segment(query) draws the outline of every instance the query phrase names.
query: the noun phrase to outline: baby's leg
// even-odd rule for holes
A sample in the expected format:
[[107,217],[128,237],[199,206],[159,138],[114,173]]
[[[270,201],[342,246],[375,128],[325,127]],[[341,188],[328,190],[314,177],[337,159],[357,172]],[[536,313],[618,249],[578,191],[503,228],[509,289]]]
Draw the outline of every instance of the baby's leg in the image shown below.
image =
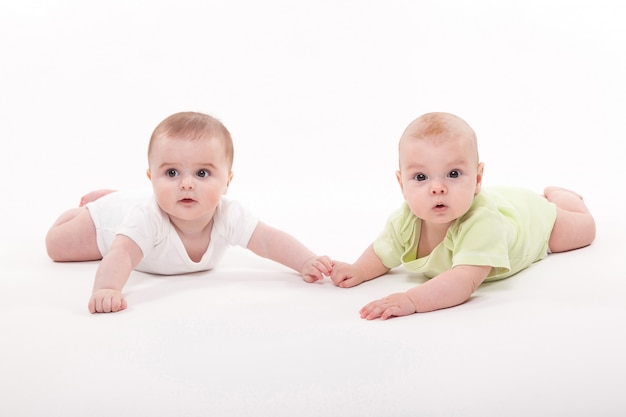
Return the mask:
[[78,207],[67,211],[60,216],[47,233],[46,240],[46,246],[48,254],[52,260],[59,262],[68,261],[83,261],[100,260],[102,256],[97,246],[95,226],[87,207]]
[[101,189],[99,190],[91,191],[82,197],[79,206],[81,207],[100,198],[115,191],[116,190],[105,189]]
[[572,191],[558,187],[547,187],[544,191],[544,195],[546,199],[556,204],[557,208],[557,216],[549,241],[549,247],[551,252],[561,252],[580,248],[591,244],[595,237],[596,229],[594,220],[583,200],[582,197]]

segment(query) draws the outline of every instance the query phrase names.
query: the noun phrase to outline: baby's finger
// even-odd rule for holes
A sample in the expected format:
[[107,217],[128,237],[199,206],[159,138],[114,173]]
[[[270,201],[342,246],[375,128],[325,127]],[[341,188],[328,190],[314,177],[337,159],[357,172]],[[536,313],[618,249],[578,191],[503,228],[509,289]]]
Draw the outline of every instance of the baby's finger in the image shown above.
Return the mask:
[[112,302],[111,297],[105,297],[102,301],[102,312],[108,313],[112,311]]
[[88,304],[88,308],[89,312],[93,314],[96,313],[96,303],[94,298],[92,297],[91,297]]
[[333,266],[333,262],[330,257],[326,256],[324,256],[319,259],[319,260],[321,264],[325,267],[325,272],[327,276],[332,270]]
[[100,313],[103,312],[102,302],[102,298],[98,297],[94,298],[94,303],[95,311],[96,313]]
[[344,287],[343,283],[350,277],[343,275],[332,275],[331,273],[331,279],[336,286],[344,288],[342,287]]
[[347,277],[337,285],[342,288],[348,288],[353,287],[359,284],[359,281],[354,277]]
[[395,306],[392,306],[385,309],[380,316],[381,320],[386,320],[389,318],[394,317],[398,315],[400,311],[399,307]]
[[324,277],[323,276],[315,274],[307,274],[303,276],[304,281],[308,283],[312,283],[320,280]]
[[360,309],[359,314],[360,312],[361,317],[365,317],[366,316],[370,313],[374,306],[374,303],[376,302],[371,302],[369,303]]
[[379,300],[371,302],[361,309],[360,312],[361,318],[369,320],[376,319],[382,315],[386,308],[381,302],[382,301]]
[[114,297],[111,301],[111,312],[116,312],[120,310],[121,310],[122,302],[121,298],[119,297]]
[[332,270],[332,267],[330,263],[330,259],[324,259],[324,257],[316,257],[311,263],[310,268],[316,271],[313,275],[326,275],[328,276]]
[[335,269],[333,269],[333,270],[329,276],[331,280],[334,284],[338,286],[340,282],[344,279],[339,273],[340,272]]

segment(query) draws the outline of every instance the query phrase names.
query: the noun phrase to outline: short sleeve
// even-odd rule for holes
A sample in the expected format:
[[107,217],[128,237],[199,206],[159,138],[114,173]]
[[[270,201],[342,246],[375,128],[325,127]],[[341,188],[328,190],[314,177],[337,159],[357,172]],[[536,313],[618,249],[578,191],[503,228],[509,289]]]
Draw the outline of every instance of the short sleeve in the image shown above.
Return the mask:
[[166,220],[165,215],[158,207],[153,198],[134,207],[125,218],[117,234],[121,234],[126,236],[135,242],[141,249],[144,257],[151,252],[154,247],[164,238],[163,225]]
[[446,238],[446,244],[452,252],[452,266],[463,265],[478,265],[491,266],[492,270],[489,276],[506,274],[511,269],[509,255],[510,225],[506,224],[498,213],[487,210],[478,210],[460,221],[458,226]]
[[416,217],[412,215],[407,204],[405,202],[402,207],[397,210],[389,217],[383,230],[376,239],[373,244],[374,251],[384,265],[390,269],[398,266],[402,264],[402,258],[405,253],[414,246],[416,230]]
[[243,247],[247,247],[249,241],[259,221],[257,217],[253,215],[237,201],[222,199],[214,218],[214,226],[217,232],[224,240],[229,245],[234,245]]

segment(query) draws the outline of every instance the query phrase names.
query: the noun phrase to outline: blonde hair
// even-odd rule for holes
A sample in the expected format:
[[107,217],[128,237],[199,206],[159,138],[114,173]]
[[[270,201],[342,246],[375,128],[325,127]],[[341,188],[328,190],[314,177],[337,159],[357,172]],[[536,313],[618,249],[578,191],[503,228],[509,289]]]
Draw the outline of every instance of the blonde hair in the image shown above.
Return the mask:
[[467,122],[458,116],[449,113],[441,112],[427,113],[413,120],[407,127],[401,136],[399,146],[405,141],[411,139],[423,140],[424,139],[433,140],[437,142],[442,141],[462,139],[467,140],[475,153],[476,161],[479,162],[477,139],[475,132]]
[[230,170],[232,167],[234,156],[234,148],[231,135],[227,128],[218,119],[206,114],[195,112],[179,112],[169,116],[157,125],[151,136],[148,148],[148,158],[150,158],[154,142],[160,138],[165,138],[181,140],[203,140],[216,138],[222,141],[224,145],[227,162]]

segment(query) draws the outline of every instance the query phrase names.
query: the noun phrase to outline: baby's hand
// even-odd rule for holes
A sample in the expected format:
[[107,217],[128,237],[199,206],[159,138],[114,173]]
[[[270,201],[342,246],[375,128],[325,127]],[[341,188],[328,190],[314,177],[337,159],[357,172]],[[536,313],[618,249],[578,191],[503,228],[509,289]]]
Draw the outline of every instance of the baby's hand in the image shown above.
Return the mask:
[[347,288],[355,286],[360,284],[364,281],[359,275],[357,269],[353,266],[355,265],[342,262],[335,261],[331,275],[331,279],[334,284],[342,288]]
[[120,311],[127,308],[127,303],[120,291],[111,289],[101,289],[93,292],[93,293],[89,301],[88,308],[91,313],[107,313]]
[[416,312],[415,306],[409,298],[406,293],[395,293],[381,299],[369,303],[360,310],[360,317],[369,320],[379,318],[385,320],[393,316],[404,316],[412,314]]
[[317,256],[308,260],[303,266],[301,271],[301,275],[305,281],[310,283],[318,281],[331,274],[333,267],[333,263],[331,259],[327,256]]

